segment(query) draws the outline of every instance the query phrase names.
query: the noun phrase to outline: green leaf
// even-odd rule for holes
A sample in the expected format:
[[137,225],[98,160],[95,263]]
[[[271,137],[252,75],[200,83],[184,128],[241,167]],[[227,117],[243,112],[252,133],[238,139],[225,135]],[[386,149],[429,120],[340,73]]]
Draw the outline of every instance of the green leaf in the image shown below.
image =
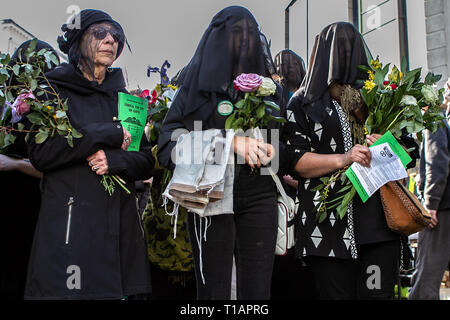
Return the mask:
[[69,136],[66,136],[67,141],[70,147],[72,148],[74,147],[73,143],[73,139],[72,135],[67,135]]
[[258,119],[260,119],[264,117],[266,109],[265,108],[265,104],[261,104],[256,111],[256,115]]
[[250,101],[257,105],[258,104],[261,102],[261,99],[256,97],[253,95],[249,95],[249,97],[248,97]]
[[30,87],[31,91],[34,91],[37,87],[37,81],[36,79],[32,79],[30,82]]
[[20,69],[20,65],[17,64],[13,66],[13,71],[16,76],[19,76]]
[[327,212],[325,211],[320,213],[318,222],[319,224],[323,222],[327,217]]
[[36,134],[35,138],[35,142],[36,144],[40,144],[44,142],[48,137],[49,133],[47,131],[43,132],[41,131],[37,134]]
[[57,129],[64,132],[68,131],[68,127],[67,124],[64,123],[62,124],[57,125]]
[[25,127],[24,124],[19,122],[18,125],[18,130],[22,131],[24,128]]
[[36,124],[41,124],[42,122],[42,117],[39,113],[35,112],[28,114],[27,117],[31,123]]
[[59,65],[59,61],[55,55],[54,54],[50,54],[50,58],[53,63],[55,66]]
[[239,100],[235,105],[236,108],[238,109],[242,109],[244,105],[245,101],[246,100]]
[[314,192],[315,192],[319,191],[325,187],[325,185],[323,184],[321,184],[319,185],[309,191]]
[[267,100],[263,100],[266,105],[274,110],[278,111],[278,112],[280,111],[280,107],[275,103],[271,101]]
[[232,129],[232,126],[235,119],[236,112],[233,113],[233,114],[228,117],[225,123],[225,129]]
[[81,138],[83,135],[78,131],[74,128],[72,128],[72,136],[75,138]]

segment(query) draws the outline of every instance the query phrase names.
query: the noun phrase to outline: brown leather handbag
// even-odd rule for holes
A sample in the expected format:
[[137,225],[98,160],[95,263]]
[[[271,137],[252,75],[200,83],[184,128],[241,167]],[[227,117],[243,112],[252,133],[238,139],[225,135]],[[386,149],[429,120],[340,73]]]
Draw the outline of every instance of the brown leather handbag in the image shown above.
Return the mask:
[[393,231],[401,234],[405,236],[418,232],[428,226],[431,221],[431,217],[427,210],[422,205],[415,195],[399,182],[397,181],[392,181],[381,187],[380,191],[382,203],[384,210],[387,223],[389,228]]

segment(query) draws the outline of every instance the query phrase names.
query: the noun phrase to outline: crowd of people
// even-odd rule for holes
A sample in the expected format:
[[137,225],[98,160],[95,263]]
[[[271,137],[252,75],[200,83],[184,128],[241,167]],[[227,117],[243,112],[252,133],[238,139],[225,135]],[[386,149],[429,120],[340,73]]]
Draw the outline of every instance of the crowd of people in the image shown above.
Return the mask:
[[[352,24],[345,22],[332,23],[317,35],[308,66],[293,50],[283,50],[273,58],[266,38],[252,13],[241,6],[230,6],[216,13],[205,31],[192,58],[173,80],[178,89],[161,127],[159,138],[155,143],[144,134],[138,151],[128,151],[132,137],[118,119],[118,93],[128,93],[121,69],[111,67],[127,44],[125,31],[110,15],[100,10],[88,9],[80,11],[80,28],[70,28],[65,24],[58,39],[59,50],[68,55],[68,63],[49,66],[45,75],[60,97],[68,100],[68,114],[71,124],[83,135],[69,146],[64,137],[56,135],[39,144],[19,133],[13,146],[0,156],[1,194],[16,204],[16,210],[3,216],[1,245],[6,258],[2,264],[1,296],[7,299],[168,299],[229,300],[235,285],[237,300],[346,299],[393,299],[407,239],[389,229],[378,191],[365,204],[357,197],[349,204],[346,215],[341,220],[330,210],[327,218],[319,223],[315,215],[315,189],[322,178],[355,162],[369,168],[371,159],[369,147],[379,138],[378,134],[367,135],[364,143],[354,141],[350,122],[341,102],[342,92],[347,85],[359,90],[367,75],[359,66],[369,66],[371,54],[362,36]],[[241,74],[255,74],[275,80],[276,90],[268,99],[280,107],[272,116],[286,119],[285,123],[272,121],[267,124],[269,138],[272,131],[281,132],[278,142],[234,134],[230,156],[233,160],[232,191],[224,201],[231,209],[205,218],[180,208],[176,220],[166,214],[161,189],[163,170],[176,171],[177,162],[174,156],[181,133],[220,129],[226,137],[227,106],[236,107],[246,92],[235,90],[233,81]],[[434,298],[448,260],[449,160],[449,123],[435,137],[426,135],[422,158],[414,139],[406,134],[400,141],[408,150],[413,159],[427,159],[423,166],[425,205],[434,216],[432,226],[421,233],[418,269],[412,298]],[[279,163],[278,172],[286,192],[296,202],[295,245],[283,256],[275,256],[278,226],[277,186],[271,176],[259,174],[276,157]],[[105,175],[121,176],[130,194],[119,188],[109,195],[98,179]],[[368,270],[375,264],[381,271],[378,287],[367,286],[371,274]],[[35,51],[52,46],[39,40]],[[339,188],[338,181],[329,196],[334,196]],[[440,160],[431,160],[436,153],[443,153]],[[175,237],[172,227],[174,223],[179,228]],[[426,265],[439,258],[439,265]],[[11,64],[19,58],[14,54]]]

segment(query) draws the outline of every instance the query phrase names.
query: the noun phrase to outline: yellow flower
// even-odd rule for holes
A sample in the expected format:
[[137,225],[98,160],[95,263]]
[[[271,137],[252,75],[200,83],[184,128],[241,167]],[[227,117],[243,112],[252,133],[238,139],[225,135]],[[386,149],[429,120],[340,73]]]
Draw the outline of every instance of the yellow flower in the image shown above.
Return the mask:
[[161,92],[161,84],[157,84],[155,88],[155,89],[158,94],[158,96]]
[[369,133],[366,127],[364,127],[364,134],[366,135],[370,134]]
[[370,71],[368,71],[369,76],[368,77],[369,80],[374,80],[375,74],[374,76],[374,72]]
[[372,67],[376,70],[381,69],[381,63],[379,61],[378,56],[377,59],[374,61],[373,59],[370,64],[371,64]]
[[53,117],[56,121],[57,119],[57,117],[55,113],[53,116]]
[[168,88],[170,88],[175,91],[179,88],[178,87],[170,84],[169,83]]
[[364,82],[364,89],[365,89],[370,92],[376,85],[374,82],[375,81],[370,80],[370,81],[368,80]]
[[47,111],[48,110],[49,110],[53,109],[49,106],[46,106]]

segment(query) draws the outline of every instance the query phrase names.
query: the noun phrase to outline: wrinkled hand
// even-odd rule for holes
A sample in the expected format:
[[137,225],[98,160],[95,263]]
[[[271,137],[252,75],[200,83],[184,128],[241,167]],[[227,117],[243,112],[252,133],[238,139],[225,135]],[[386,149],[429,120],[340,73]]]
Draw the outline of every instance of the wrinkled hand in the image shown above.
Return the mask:
[[367,135],[366,138],[366,142],[369,147],[375,143],[378,139],[382,137],[382,135],[378,134],[374,134],[370,135]]
[[108,173],[108,169],[109,169],[107,160],[105,152],[103,150],[99,150],[94,154],[86,158],[91,169],[92,170],[98,175],[103,175]]
[[122,149],[126,151],[127,151],[130,144],[131,144],[132,140],[131,134],[123,127],[122,126],[123,132],[123,142],[121,148]]
[[428,210],[429,214],[430,212],[431,218],[432,218],[430,223],[429,226],[430,228],[434,228],[436,227],[438,223],[437,214],[437,210]]
[[357,144],[350,151],[344,155],[344,167],[351,164],[355,162],[370,168],[371,156],[371,155],[370,151],[368,147]]
[[13,171],[17,169],[17,159],[12,158],[5,155],[0,154],[0,171]]

